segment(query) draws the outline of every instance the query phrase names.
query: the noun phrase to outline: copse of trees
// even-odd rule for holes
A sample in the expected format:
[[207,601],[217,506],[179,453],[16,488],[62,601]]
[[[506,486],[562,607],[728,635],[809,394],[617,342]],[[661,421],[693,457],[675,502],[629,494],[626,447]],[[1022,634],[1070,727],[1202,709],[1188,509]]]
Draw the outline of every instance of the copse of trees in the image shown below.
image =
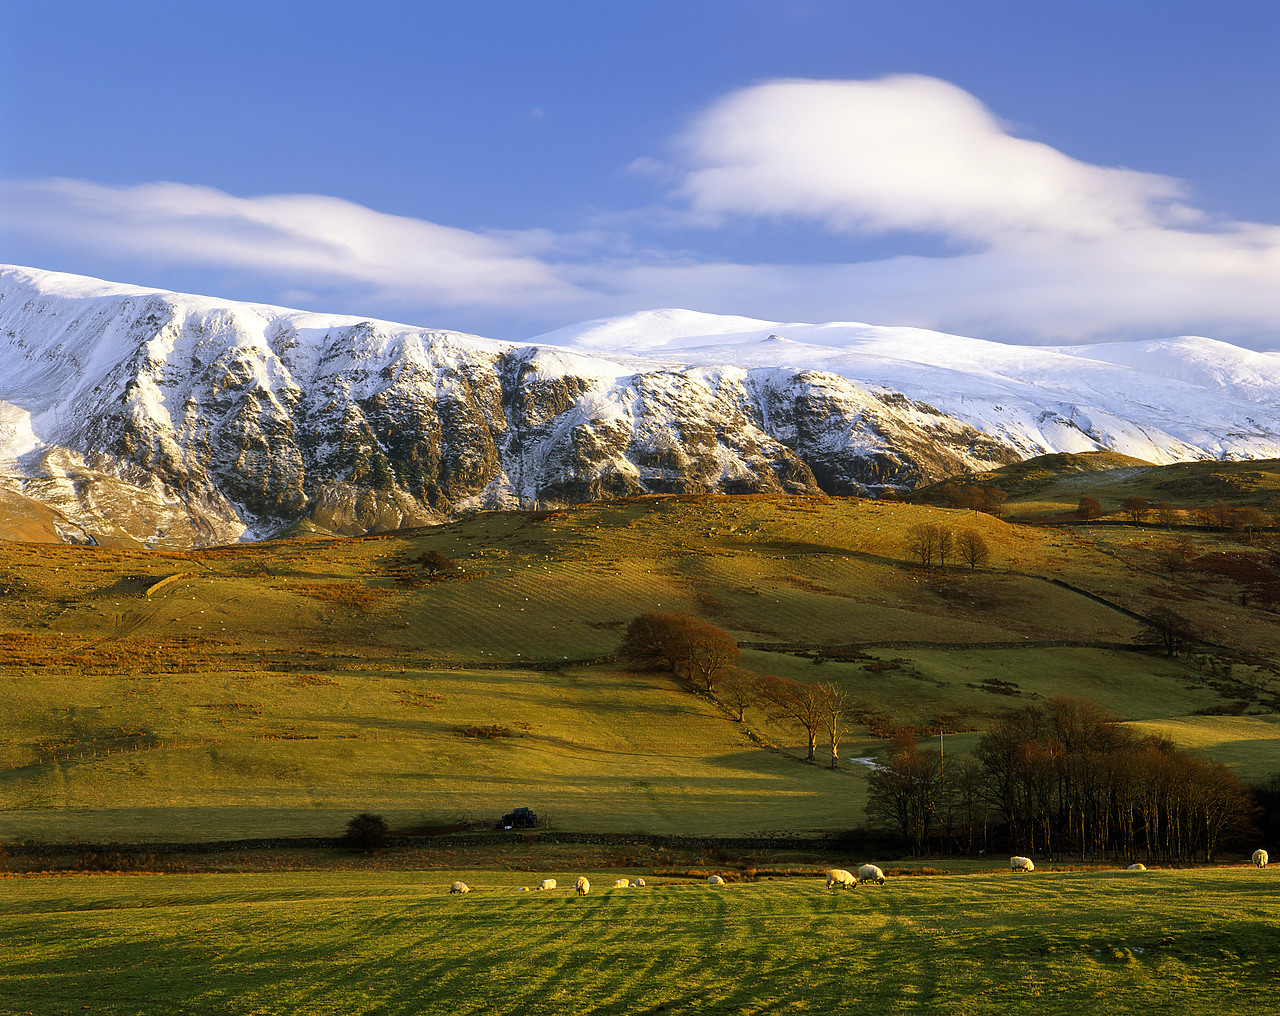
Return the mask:
[[1007,848],[1025,854],[1042,853],[1052,857],[1077,853],[1081,859],[1134,858],[1163,862],[1211,861],[1227,836],[1249,830],[1251,800],[1230,769],[1181,749],[1166,738],[1134,732],[1095,703],[1059,696],[1043,706],[1030,706],[1003,714],[979,741],[970,759],[944,764],[940,752],[920,750],[909,737],[893,745],[883,766],[870,776],[867,816],[897,829],[918,854],[935,834],[943,849],[973,852],[988,848],[993,829],[1000,829]]
[[627,628],[618,652],[638,662],[659,665],[688,680],[700,689],[709,692],[733,671],[741,655],[736,643],[727,632],[693,615],[647,611],[633,619]]
[[967,508],[996,516],[1002,514],[1004,504],[1009,495],[1004,490],[993,487],[983,487],[972,484],[957,484],[949,481],[942,484],[938,491],[951,508]]
[[956,533],[948,527],[935,523],[922,523],[913,526],[908,530],[906,542],[907,553],[924,567],[938,566],[945,569],[948,560],[959,560],[974,569],[987,563],[991,555],[989,546],[981,533],[973,529],[966,529]]

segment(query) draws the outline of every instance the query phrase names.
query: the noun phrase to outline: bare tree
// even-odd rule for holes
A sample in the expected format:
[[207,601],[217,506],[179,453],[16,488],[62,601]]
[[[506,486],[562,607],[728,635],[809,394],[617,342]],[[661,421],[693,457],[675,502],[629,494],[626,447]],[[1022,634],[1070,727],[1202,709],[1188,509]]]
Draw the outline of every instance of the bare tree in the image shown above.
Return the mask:
[[931,566],[936,559],[945,569],[946,559],[951,554],[954,538],[951,530],[936,523],[921,523],[913,526],[908,530],[907,545],[908,553],[926,567]]
[[914,745],[893,748],[884,763],[870,773],[868,779],[868,802],[866,808],[868,816],[894,826],[910,842],[914,856],[920,856],[937,813],[938,798],[942,781],[941,761],[938,751],[918,751]]
[[930,566],[936,554],[935,527],[924,524],[918,524],[909,528],[907,536],[907,550],[909,555],[918,560],[922,566],[926,567]]
[[807,761],[812,762],[816,760],[816,743],[818,734],[823,728],[827,711],[826,696],[818,685],[770,675],[760,678],[761,698],[770,705],[774,719],[790,723],[802,729],[807,737]]
[[694,616],[646,611],[629,623],[619,651],[635,660],[661,663],[674,673],[685,677],[704,690],[711,691],[740,657],[741,653],[732,637],[720,628]]
[[1152,611],[1148,619],[1152,636],[1170,658],[1185,648],[1187,644],[1196,638],[1195,629],[1191,621],[1182,615],[1168,608],[1160,607]]
[[1139,523],[1144,520],[1150,509],[1150,503],[1147,499],[1135,494],[1127,496],[1122,503],[1123,509],[1133,522]]
[[709,693],[725,677],[741,657],[741,652],[732,636],[716,626],[706,622],[694,621],[685,627],[686,650],[686,663],[689,679]]
[[851,701],[848,692],[833,682],[827,681],[819,685],[824,697],[826,726],[831,753],[830,768],[839,768],[839,747],[841,739],[847,731],[843,716],[851,707]]
[[991,556],[990,548],[982,534],[975,529],[961,530],[956,539],[957,552],[961,560],[973,570],[980,565],[985,565]]
[[753,672],[741,667],[733,666],[717,688],[717,695],[735,713],[738,722],[745,722],[745,710],[758,703],[761,698],[758,678]]
[[1235,512],[1235,508],[1227,501],[1220,499],[1211,505],[1201,510],[1201,517],[1206,525],[1225,530],[1231,527]]
[[1180,517],[1180,511],[1176,505],[1171,502],[1163,501],[1156,504],[1155,508],[1157,515],[1157,519],[1160,525],[1170,527],[1177,525]]

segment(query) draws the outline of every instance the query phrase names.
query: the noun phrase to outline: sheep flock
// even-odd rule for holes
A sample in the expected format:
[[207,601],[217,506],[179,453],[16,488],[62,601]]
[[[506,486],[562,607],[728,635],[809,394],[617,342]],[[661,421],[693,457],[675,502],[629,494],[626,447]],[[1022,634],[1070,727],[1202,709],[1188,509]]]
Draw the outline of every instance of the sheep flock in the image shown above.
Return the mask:
[[[841,868],[829,868],[823,873],[827,890],[846,889],[855,889],[864,883],[885,884],[886,878],[883,869],[873,864],[863,864],[854,871]],[[1036,868],[1033,860],[1028,856],[1014,855],[1009,858],[1010,872],[1034,872]],[[633,880],[625,877],[619,877],[611,882],[611,889],[629,889],[644,888],[647,884],[644,878],[638,877]],[[1264,849],[1257,849],[1251,856],[1251,865],[1264,869],[1269,863],[1269,853]],[[573,886],[576,896],[584,896],[590,893],[590,881],[584,876],[578,876]],[[456,880],[449,888],[449,894],[466,894],[473,890],[464,882]],[[535,888],[540,891],[556,890],[559,884],[555,877],[542,880]],[[706,877],[702,884],[712,886],[723,886],[728,884],[724,876],[713,874]],[[1135,872],[1144,872],[1148,869],[1142,862],[1135,862],[1128,865],[1124,870]],[[522,886],[517,891],[530,892],[529,886]]]

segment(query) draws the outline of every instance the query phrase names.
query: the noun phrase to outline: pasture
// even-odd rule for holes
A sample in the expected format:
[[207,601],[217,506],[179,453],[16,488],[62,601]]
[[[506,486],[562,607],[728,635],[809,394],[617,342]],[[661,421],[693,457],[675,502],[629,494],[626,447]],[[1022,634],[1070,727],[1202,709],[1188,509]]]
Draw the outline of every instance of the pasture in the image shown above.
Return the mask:
[[[517,805],[531,806],[561,830],[726,834],[831,831],[861,824],[866,770],[803,765],[803,736],[756,707],[741,725],[715,700],[688,692],[668,674],[633,670],[611,658],[630,619],[647,609],[697,613],[749,646],[743,662],[757,672],[835,683],[900,723],[923,723],[947,713],[950,751],[965,751],[996,712],[1063,694],[1095,698],[1124,719],[1167,726],[1174,737],[1255,779],[1275,771],[1278,630],[1273,609],[1242,603],[1230,574],[1163,576],[1143,549],[1144,530],[1020,527],[974,512],[864,500],[753,496],[644,497],[545,512],[492,512],[430,529],[349,540],[310,537],[190,552],[0,543],[0,840],[163,841],[338,833],[352,813],[375,810],[398,828],[492,820]],[[993,554],[982,570],[922,568],[907,560],[907,534],[922,521],[980,530]],[[1217,644],[1189,657],[1121,649],[1142,637],[1143,625],[1127,613],[1169,604],[1188,615]],[[855,723],[844,739],[842,757],[876,756],[884,742]],[[457,572],[432,577],[417,562],[431,550],[456,560]],[[1228,536],[1197,533],[1204,552],[1233,548]],[[1224,732],[1230,719],[1255,723],[1238,737]],[[498,738],[466,737],[468,728],[498,728]]]
[[[891,880],[884,886],[829,893],[818,878],[707,885],[660,878],[642,870],[587,871],[595,888],[583,899],[566,890],[521,893],[544,873],[450,870],[9,878],[2,882],[0,975],[7,1012],[50,1016],[82,1011],[110,1014],[262,1014],[288,1012],[363,1014],[905,1013],[958,1014],[1200,1013],[1253,1014],[1273,1009],[1279,929],[1272,872],[1233,867],[1184,871],[1045,871],[1023,876],[1000,870]],[[602,890],[618,874],[645,874],[648,889]],[[446,887],[459,877],[474,887],[468,896],[448,896]],[[578,872],[547,872],[566,886]]]

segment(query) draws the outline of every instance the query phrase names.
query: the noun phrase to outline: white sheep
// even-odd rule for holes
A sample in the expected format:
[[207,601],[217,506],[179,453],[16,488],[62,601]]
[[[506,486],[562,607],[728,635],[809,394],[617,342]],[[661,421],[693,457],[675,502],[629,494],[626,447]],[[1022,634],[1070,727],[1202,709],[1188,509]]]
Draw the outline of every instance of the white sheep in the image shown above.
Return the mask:
[[707,884],[714,885],[722,885],[726,884],[724,878],[718,875],[712,875],[707,878]]
[[541,881],[537,887],[538,891],[556,889],[558,884],[556,879],[552,878],[548,878]]
[[1143,871],[1147,870],[1144,864],[1140,862],[1136,862],[1128,866],[1126,870],[1135,871]]
[[576,892],[578,896],[584,896],[590,892],[590,884],[588,879],[583,876],[579,876],[576,881],[575,886]]
[[643,877],[639,877],[632,883],[632,887],[644,887],[647,885]]
[[461,881],[457,881],[451,884],[450,891],[451,894],[456,893],[461,894],[471,892],[470,887],[465,883]]
[[873,864],[864,864],[858,868],[857,875],[859,882],[866,881],[874,881],[879,885],[883,885],[885,880],[885,875],[881,868]]
[[1252,861],[1254,865],[1260,868],[1265,868],[1269,862],[1269,857],[1266,850],[1261,848],[1254,851],[1252,857]]
[[631,884],[630,880],[626,878],[621,878],[614,881],[611,888],[630,888]]
[[847,889],[856,888],[857,884],[857,880],[853,874],[844,869],[831,869],[826,872],[827,881],[826,884],[828,889],[832,889],[835,886],[841,886]]
[[1035,867],[1033,862],[1029,857],[1021,856],[1011,856],[1010,861],[1010,867],[1011,871],[1034,871]]

